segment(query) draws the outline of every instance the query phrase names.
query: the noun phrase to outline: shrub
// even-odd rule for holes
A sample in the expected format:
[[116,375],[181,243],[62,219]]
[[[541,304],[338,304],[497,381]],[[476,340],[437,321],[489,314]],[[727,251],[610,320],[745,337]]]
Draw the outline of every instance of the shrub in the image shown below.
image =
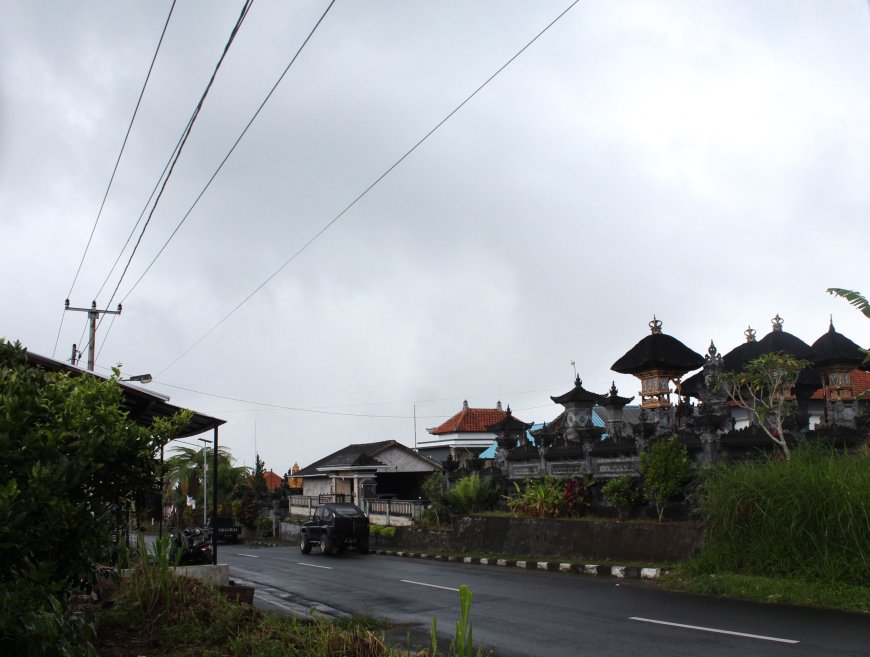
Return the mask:
[[514,482],[515,495],[508,500],[507,505],[510,511],[516,515],[538,517],[554,517],[558,515],[558,510],[561,504],[561,488],[555,480],[548,476],[538,480],[524,480],[522,488],[518,482]]
[[396,527],[392,526],[385,526],[380,530],[380,535],[385,538],[394,538],[396,531]]
[[628,475],[624,475],[612,479],[605,484],[602,488],[602,492],[604,499],[616,509],[619,519],[623,520],[629,516],[640,498],[640,492],[637,487],[634,477]]
[[191,418],[188,411],[170,420],[155,419],[151,427],[133,423],[124,407],[124,397],[115,372],[111,380],[49,372],[30,365],[20,344],[10,345],[0,338],[0,472],[0,655],[85,654],[89,652],[87,629],[67,608],[70,595],[86,588],[96,580],[94,564],[111,558],[111,537],[123,510],[133,505],[139,491],[154,491],[158,477],[157,451]]
[[491,477],[482,477],[476,472],[459,479],[453,488],[444,494],[443,502],[449,511],[456,514],[474,513],[491,509],[498,499],[498,491]]
[[640,454],[640,470],[643,477],[643,486],[647,499],[653,502],[656,506],[659,522],[663,519],[664,510],[667,500],[677,494],[689,478],[691,470],[687,449],[674,436],[667,440],[655,442]]
[[870,458],[841,454],[820,447],[807,447],[795,451],[790,462],[770,458],[710,471],[701,483],[701,510],[706,526],[706,546],[698,567],[710,570],[769,576],[782,576],[865,585],[870,576]]

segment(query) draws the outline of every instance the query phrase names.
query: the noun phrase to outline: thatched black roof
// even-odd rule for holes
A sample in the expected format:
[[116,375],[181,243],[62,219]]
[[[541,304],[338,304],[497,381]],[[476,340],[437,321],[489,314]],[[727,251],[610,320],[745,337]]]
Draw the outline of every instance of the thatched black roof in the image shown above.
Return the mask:
[[611,366],[611,370],[625,374],[634,374],[655,369],[684,373],[701,367],[704,363],[703,357],[689,348],[677,339],[660,332],[661,322],[655,319],[650,324],[652,334],[644,338]]
[[834,365],[846,365],[858,367],[864,362],[865,354],[858,345],[843,335],[837,332],[831,323],[828,331],[813,343],[808,357],[816,367],[828,367]]

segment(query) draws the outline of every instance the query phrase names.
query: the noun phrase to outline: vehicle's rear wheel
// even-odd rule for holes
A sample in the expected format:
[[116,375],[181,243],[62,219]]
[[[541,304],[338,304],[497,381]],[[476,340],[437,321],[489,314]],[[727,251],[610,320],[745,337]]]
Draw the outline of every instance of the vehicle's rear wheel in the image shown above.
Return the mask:
[[332,554],[333,547],[333,543],[328,534],[325,533],[321,535],[319,547],[321,554],[326,555]]
[[302,534],[300,544],[300,549],[303,554],[310,554],[312,546],[306,534]]

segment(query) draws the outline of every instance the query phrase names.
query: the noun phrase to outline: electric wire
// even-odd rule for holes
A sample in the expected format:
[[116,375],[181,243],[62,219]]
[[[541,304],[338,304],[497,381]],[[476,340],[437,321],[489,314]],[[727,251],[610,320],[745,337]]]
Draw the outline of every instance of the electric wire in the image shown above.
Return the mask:
[[451,111],[355,198],[301,247],[241,301],[236,306],[190,346],[160,371],[158,376],[168,370],[209,336],[240,309],[276,276],[291,263],[315,241],[335,224],[352,208],[407,158],[434,133],[461,109],[496,77],[534,43],[580,1],[575,0],[558,15],[478,87]]
[[[217,74],[251,7],[254,0],[245,0],[243,7],[211,76],[189,120],[175,149],[170,157],[170,162],[160,185],[160,190],[154,200],[147,218],[142,228],[109,300],[109,306],[114,299],[129,268],[166,188],[202,108],[216,78]],[[102,343],[108,338],[108,331]],[[102,325],[102,316],[98,324]]]
[[296,52],[255,112],[234,143],[186,212],[178,224],[144,271],[122,298],[122,304],[129,297],[152,267],[189,216],[246,134],[287,73],[301,53],[335,2],[332,0]]
[[[357,413],[323,410],[323,407],[313,408],[298,407],[251,400],[213,393],[206,392],[182,386],[161,382],[156,380],[152,381],[161,386],[209,397],[273,409],[312,413],[321,415],[391,419],[441,419],[451,417],[447,415],[404,415]],[[456,400],[461,397],[455,396],[431,400],[415,400],[415,402],[403,402],[406,403],[421,403],[427,401],[443,401]],[[386,404],[392,402],[380,402],[376,404],[349,404],[343,406],[368,406]],[[547,405],[530,407],[516,410],[528,410],[552,406],[552,403]],[[503,396],[524,393],[505,393]],[[550,392],[546,391],[531,391],[534,392]]]
[[[85,247],[84,251],[66,298],[70,298],[82,268],[96,229],[99,222],[116,174],[130,134],[158,55],[177,0],[173,0],[145,78],[130,121],[106,189],[94,223]],[[52,357],[55,355],[61,332],[65,314],[63,312]]]

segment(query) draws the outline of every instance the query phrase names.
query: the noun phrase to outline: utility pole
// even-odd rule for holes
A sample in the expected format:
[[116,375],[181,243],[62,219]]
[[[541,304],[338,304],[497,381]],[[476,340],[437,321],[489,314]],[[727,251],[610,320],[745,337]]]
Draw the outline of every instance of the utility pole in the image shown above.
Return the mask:
[[88,358],[88,370],[94,372],[95,362],[96,323],[100,314],[111,314],[120,315],[122,311],[122,307],[119,302],[117,310],[113,311],[108,309],[98,310],[96,306],[96,301],[92,301],[92,308],[83,308],[71,307],[69,299],[65,299],[65,310],[80,311],[88,313],[90,328]]
[[76,366],[81,355],[77,348],[77,345],[74,343],[72,346],[72,351],[71,355],[70,362],[72,366]]
[[[203,463],[204,467],[203,482],[203,526],[207,525],[207,511],[208,507],[207,494],[207,476],[208,472],[207,463],[207,446],[209,441],[207,439],[199,438],[197,439],[204,443],[203,452]],[[216,534],[217,530],[214,526],[211,531]]]

